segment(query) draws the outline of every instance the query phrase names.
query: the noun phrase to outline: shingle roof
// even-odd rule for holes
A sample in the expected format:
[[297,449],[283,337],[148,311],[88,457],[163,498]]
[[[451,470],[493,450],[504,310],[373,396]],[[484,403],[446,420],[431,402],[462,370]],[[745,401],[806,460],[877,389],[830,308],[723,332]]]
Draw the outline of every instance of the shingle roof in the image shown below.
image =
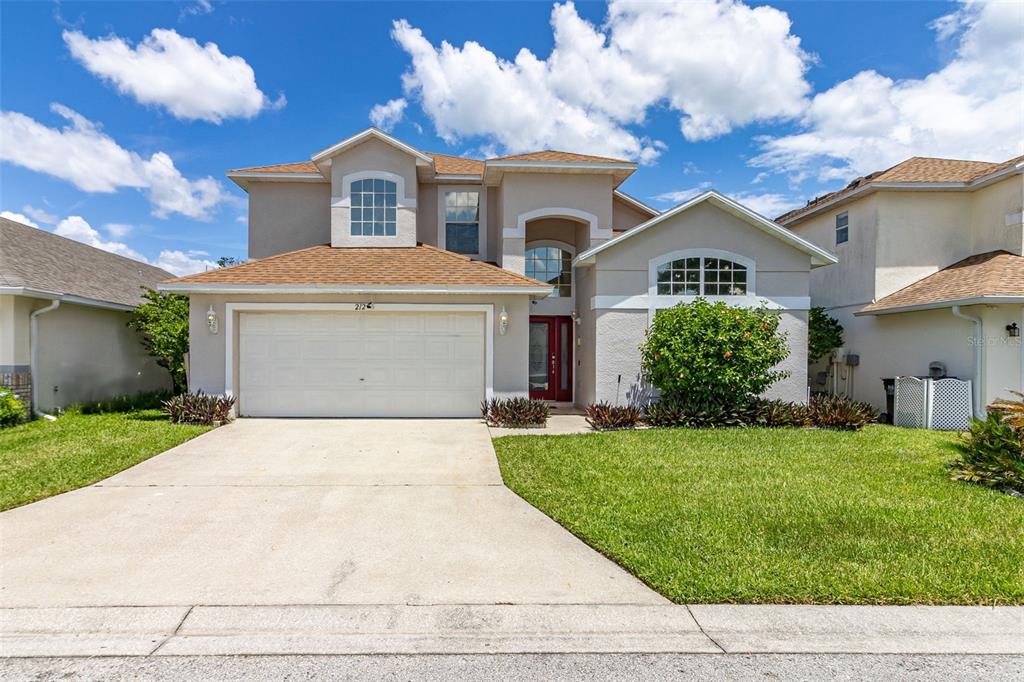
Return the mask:
[[481,160],[431,152],[429,154],[434,161],[435,172],[439,174],[464,175],[483,175],[485,162]]
[[861,309],[858,313],[876,313],[889,310],[992,296],[1013,296],[1024,297],[1024,258],[1004,251],[992,251],[971,256],[930,275]]
[[823,204],[840,198],[865,185],[876,182],[945,183],[968,183],[985,176],[1013,166],[1024,161],[1024,156],[1019,156],[1001,163],[925,157],[913,157],[882,171],[877,171],[855,180],[840,190],[814,198],[805,205],[777,217],[776,222],[785,223],[813,210]]
[[272,285],[327,286],[331,285],[374,286],[503,287],[550,287],[538,281],[501,268],[427,245],[420,244],[414,247],[372,247],[342,248],[320,245],[252,261],[242,264],[169,280],[168,284]]
[[227,172],[235,173],[320,173],[314,162],[309,161],[278,164],[252,167],[233,169]]
[[0,286],[19,287],[125,305],[134,306],[141,302],[141,287],[155,288],[158,283],[173,275],[169,272],[147,264],[101,250],[55,234],[0,217]]
[[533,152],[490,158],[489,161],[509,161],[513,160],[532,161],[573,162],[628,164],[633,162],[621,159],[553,150],[544,150]]

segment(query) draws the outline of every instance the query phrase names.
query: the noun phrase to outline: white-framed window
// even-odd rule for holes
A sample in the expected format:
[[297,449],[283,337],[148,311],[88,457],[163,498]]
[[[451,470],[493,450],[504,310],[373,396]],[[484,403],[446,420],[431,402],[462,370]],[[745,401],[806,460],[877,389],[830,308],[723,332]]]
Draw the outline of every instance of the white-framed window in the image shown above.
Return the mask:
[[397,182],[380,178],[367,178],[352,181],[350,187],[351,212],[350,217],[350,235],[355,236],[395,236],[397,231]]
[[444,191],[443,211],[444,215],[443,228],[444,246],[447,250],[464,255],[482,255],[481,214],[481,191],[459,189]]
[[525,275],[549,284],[554,288],[552,298],[566,298],[572,296],[572,255],[571,251],[552,245],[537,245],[527,247],[525,254]]
[[847,211],[839,214],[835,218],[835,241],[836,245],[844,243],[849,240],[849,220]]
[[658,296],[745,296],[754,294],[754,263],[751,259],[732,253],[710,249],[695,249],[668,254],[651,262],[652,293]]

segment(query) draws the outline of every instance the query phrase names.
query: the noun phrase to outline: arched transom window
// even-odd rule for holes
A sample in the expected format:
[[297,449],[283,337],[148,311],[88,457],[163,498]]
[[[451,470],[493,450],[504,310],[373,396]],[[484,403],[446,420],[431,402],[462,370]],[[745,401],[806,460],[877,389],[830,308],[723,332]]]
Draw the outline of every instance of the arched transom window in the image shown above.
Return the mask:
[[571,285],[571,268],[572,256],[569,251],[553,246],[537,246],[526,249],[526,276],[551,284],[554,288],[553,297],[568,297],[572,296]]
[[368,178],[352,182],[350,187],[351,205],[351,236],[396,236],[397,187],[395,182],[378,178]]
[[725,258],[694,255],[680,258],[659,264],[656,269],[657,295],[698,296],[733,296],[746,295],[748,291],[748,269],[746,265]]

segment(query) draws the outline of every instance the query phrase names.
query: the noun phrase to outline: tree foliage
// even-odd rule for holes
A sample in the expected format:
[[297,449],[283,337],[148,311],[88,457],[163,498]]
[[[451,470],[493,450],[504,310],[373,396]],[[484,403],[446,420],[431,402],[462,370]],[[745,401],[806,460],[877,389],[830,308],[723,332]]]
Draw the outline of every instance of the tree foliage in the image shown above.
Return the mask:
[[843,345],[843,327],[836,319],[828,315],[823,307],[812,307],[809,313],[808,328],[808,362],[815,362]]
[[787,376],[787,372],[774,369],[789,353],[786,335],[778,331],[779,317],[762,307],[756,309],[732,307],[722,302],[711,303],[702,297],[693,302],[658,311],[641,348],[642,367],[645,379],[661,392],[662,400],[681,405],[745,406],[776,381]]
[[171,376],[175,393],[181,393],[187,389],[184,357],[189,347],[189,302],[187,297],[145,288],[143,295],[145,302],[134,309],[130,316],[128,326],[141,334],[143,347],[156,359],[158,365],[167,369]]

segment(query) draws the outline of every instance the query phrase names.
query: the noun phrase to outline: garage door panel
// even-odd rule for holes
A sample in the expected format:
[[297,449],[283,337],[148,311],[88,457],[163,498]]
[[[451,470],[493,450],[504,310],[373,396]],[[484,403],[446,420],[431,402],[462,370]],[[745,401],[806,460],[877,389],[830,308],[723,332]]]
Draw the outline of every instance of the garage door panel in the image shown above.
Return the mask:
[[478,313],[368,311],[364,312],[242,313],[239,325],[239,405],[242,415],[259,416],[367,417],[378,416],[477,416],[483,394],[484,360],[484,316]]

